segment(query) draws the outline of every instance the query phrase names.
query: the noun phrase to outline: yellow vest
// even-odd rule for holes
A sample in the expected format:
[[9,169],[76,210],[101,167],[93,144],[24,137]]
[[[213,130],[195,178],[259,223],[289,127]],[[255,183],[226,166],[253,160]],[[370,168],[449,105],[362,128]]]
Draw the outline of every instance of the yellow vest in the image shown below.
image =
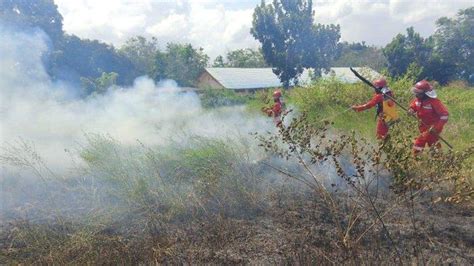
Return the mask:
[[392,123],[396,122],[399,118],[398,112],[395,103],[389,99],[385,100],[384,98],[383,105],[383,120],[387,123]]

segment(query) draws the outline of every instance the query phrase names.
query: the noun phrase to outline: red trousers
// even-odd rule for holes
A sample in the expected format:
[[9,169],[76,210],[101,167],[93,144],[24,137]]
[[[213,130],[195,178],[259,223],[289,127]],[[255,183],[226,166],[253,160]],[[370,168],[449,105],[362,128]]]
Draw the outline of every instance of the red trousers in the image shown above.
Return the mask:
[[384,139],[387,135],[389,129],[388,125],[384,122],[383,118],[380,117],[378,118],[377,119],[376,134],[378,139]]
[[415,152],[419,152],[423,150],[423,149],[426,145],[431,146],[437,143],[439,139],[437,135],[432,133],[426,134],[424,132],[428,131],[428,127],[420,127],[419,130],[420,130],[420,134],[414,141],[413,151]]

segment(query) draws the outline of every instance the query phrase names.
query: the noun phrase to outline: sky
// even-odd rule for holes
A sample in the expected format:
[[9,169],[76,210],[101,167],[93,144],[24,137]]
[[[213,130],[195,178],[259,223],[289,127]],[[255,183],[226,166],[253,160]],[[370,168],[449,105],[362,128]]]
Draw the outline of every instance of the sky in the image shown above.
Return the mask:
[[[54,0],[64,18],[64,28],[66,32],[83,38],[96,39],[119,46],[129,38],[138,35],[149,37],[156,36],[159,42],[163,47],[167,42],[188,42],[195,46],[203,47],[205,52],[212,57],[237,49],[258,47],[258,43],[250,34],[253,10],[260,0]],[[474,2],[469,0],[313,0],[316,23],[331,24],[341,24],[341,41],[356,42],[364,41],[370,45],[383,46],[390,42],[393,37],[412,26],[423,36],[429,36],[434,32],[436,19],[445,16],[453,16],[461,9],[474,6]]]

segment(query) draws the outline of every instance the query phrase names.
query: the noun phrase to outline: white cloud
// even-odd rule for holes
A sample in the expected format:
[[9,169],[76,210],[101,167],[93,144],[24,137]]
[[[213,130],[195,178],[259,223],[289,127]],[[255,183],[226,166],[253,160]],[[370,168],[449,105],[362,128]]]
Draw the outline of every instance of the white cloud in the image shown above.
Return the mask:
[[60,12],[64,18],[64,29],[68,32],[85,38],[96,39],[118,44],[123,42],[127,38],[134,34],[137,30],[144,27],[147,23],[148,16],[154,11],[151,4],[151,0],[132,1],[130,0],[110,1],[84,0],[75,1],[65,0],[55,0]]
[[[233,49],[259,46],[250,33],[253,9],[261,0],[139,0],[76,0],[55,0],[64,19],[64,29],[68,32],[86,38],[97,39],[120,46],[126,39],[135,35],[156,36],[162,45],[170,41],[189,42],[195,46],[203,47],[212,58]],[[472,6],[472,0],[456,0],[452,1],[436,0],[314,0],[315,14],[316,21],[325,24],[332,23],[341,25],[342,40],[351,41],[365,41],[370,44],[385,45],[398,33],[404,32],[406,28],[412,26],[425,37],[434,33],[436,19],[443,16],[453,16],[460,9]]]
[[187,4],[187,12],[178,14],[173,11],[155,24],[146,28],[145,32],[150,35],[155,36],[160,40],[167,42],[173,41],[184,42],[189,42],[197,46],[203,47],[207,53],[213,57],[234,49],[249,47],[257,47],[258,44],[249,33],[250,31],[253,8],[243,9],[232,9],[228,8],[222,4],[212,5],[192,2]]
[[358,0],[316,0],[314,3],[316,21],[327,24],[328,23],[341,24],[341,30],[342,40],[349,41],[366,41],[367,43],[381,46],[386,44],[391,41],[393,37],[400,33],[404,33],[407,27],[414,26],[415,30],[426,37],[434,33],[435,29],[435,21],[439,18],[445,16],[453,16],[461,9],[473,6],[472,0],[457,0],[453,1],[433,0],[382,0],[378,1]]
[[185,14],[178,14],[172,13],[167,17],[156,24],[148,27],[144,31],[149,34],[160,38],[171,39],[178,37],[182,37],[178,35],[186,30],[186,26],[188,23]]

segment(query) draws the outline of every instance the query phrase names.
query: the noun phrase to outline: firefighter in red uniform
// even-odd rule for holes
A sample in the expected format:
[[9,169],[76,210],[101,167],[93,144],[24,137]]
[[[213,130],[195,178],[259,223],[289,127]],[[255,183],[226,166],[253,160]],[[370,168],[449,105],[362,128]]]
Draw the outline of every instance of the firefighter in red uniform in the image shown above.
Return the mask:
[[411,102],[409,110],[411,114],[416,115],[420,122],[419,127],[420,135],[415,139],[413,149],[414,154],[421,152],[426,145],[431,146],[437,143],[439,134],[441,133],[445,124],[447,123],[449,114],[447,109],[439,99],[437,99],[437,95],[430,83],[425,80],[421,80],[415,84],[412,90],[416,98]]
[[273,94],[274,105],[270,108],[264,108],[263,110],[269,117],[273,117],[274,122],[277,127],[281,126],[282,124],[281,116],[283,111],[284,111],[284,104],[281,99],[282,95],[281,91],[280,90],[276,90]]
[[388,133],[389,126],[394,123],[398,120],[398,115],[395,104],[388,96],[393,97],[391,90],[387,86],[387,82],[384,78],[373,81],[373,85],[376,87],[374,95],[370,101],[362,105],[358,105],[352,106],[352,109],[359,112],[376,106],[377,124],[376,130],[376,134],[378,139],[385,139]]

